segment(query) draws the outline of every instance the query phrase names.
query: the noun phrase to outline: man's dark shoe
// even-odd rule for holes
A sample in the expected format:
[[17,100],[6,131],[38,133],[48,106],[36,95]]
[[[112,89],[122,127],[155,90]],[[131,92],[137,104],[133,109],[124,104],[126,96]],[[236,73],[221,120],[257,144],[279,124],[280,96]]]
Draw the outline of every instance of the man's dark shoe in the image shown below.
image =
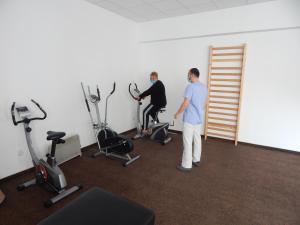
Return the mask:
[[193,169],[191,168],[187,168],[183,167],[180,165],[178,165],[177,168],[179,171],[184,172],[189,172]]
[[200,161],[196,162],[192,162],[192,165],[198,167],[200,166]]

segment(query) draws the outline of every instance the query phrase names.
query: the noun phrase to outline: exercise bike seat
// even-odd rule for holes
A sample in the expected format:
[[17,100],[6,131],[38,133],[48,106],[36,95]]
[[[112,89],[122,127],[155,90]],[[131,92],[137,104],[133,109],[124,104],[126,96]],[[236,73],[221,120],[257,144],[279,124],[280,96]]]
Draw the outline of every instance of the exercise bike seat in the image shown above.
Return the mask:
[[47,134],[47,140],[58,140],[65,136],[67,134],[64,132],[58,132],[52,131],[48,131]]

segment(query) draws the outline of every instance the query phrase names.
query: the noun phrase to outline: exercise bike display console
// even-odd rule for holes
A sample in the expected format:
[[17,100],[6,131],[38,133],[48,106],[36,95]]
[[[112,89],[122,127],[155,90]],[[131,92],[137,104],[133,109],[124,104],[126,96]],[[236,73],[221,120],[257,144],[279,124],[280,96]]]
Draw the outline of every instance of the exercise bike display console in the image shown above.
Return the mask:
[[[31,113],[26,106],[22,106],[16,107],[16,103],[14,102],[11,107],[11,112],[13,124],[16,126],[21,123],[23,123],[25,132],[28,149],[30,153],[35,170],[35,178],[22,184],[17,187],[17,190],[21,191],[33,185],[38,185],[48,190],[56,192],[57,194],[56,196],[51,198],[44,203],[45,207],[49,207],[66,197],[82,188],[81,185],[76,186],[66,189],[67,184],[66,179],[62,171],[57,164],[55,159],[56,145],[66,143],[62,138],[66,135],[64,132],[47,131],[47,140],[52,141],[51,152],[45,156],[47,156],[47,160],[39,159],[37,156],[33,146],[32,147],[31,135],[32,129],[29,125],[32,121],[37,120],[45,120],[47,116],[46,112],[35,100],[31,100],[44,115],[40,117],[31,117]],[[21,120],[18,121],[16,120],[15,111],[18,113]]]

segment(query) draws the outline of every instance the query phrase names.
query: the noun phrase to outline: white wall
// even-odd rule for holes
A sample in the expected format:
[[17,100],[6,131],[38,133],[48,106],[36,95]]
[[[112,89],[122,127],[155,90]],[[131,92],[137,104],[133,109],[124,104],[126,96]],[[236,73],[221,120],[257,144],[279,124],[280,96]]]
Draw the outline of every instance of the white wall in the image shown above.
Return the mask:
[[79,133],[81,140],[82,147],[95,142],[90,124],[89,118],[84,103],[80,85],[80,81],[90,84],[99,84],[103,97],[111,90],[113,81],[117,81],[117,89],[115,95],[111,98],[109,112],[109,121],[111,126],[119,132],[133,128],[134,106],[128,95],[127,86],[132,77],[136,76],[138,55],[137,24],[100,8],[83,0],[1,0],[0,5],[0,133],[0,179],[7,176],[28,168],[32,166],[31,160],[27,150],[24,133],[22,126],[15,127],[12,123],[9,109],[13,101],[22,104],[28,104],[34,112],[38,112],[28,101],[32,98],[38,101],[48,111],[48,118],[44,121],[37,121],[32,123],[33,133],[33,140],[39,156],[44,156],[48,145],[45,134],[46,130],[55,130],[64,131],[68,134]]
[[[292,150],[300,152],[300,116],[300,91],[299,87],[300,79],[299,57],[300,45],[300,1],[287,1],[283,0],[248,6],[223,10],[144,23],[140,25],[141,47],[141,72],[140,83],[144,83],[143,79],[154,69],[158,72],[161,80],[165,83],[167,91],[168,109],[164,119],[170,121],[182,101],[182,95],[187,82],[186,78],[188,69],[192,67],[200,68],[202,82],[207,83],[208,51],[209,45],[221,46],[236,45],[247,43],[248,47],[240,125],[240,141]],[[176,123],[175,129],[181,130],[182,125],[179,119]],[[272,31],[255,32],[262,29],[264,30],[275,29]],[[228,35],[233,32],[241,32],[236,34]],[[212,35],[210,34],[224,34],[222,35]]]

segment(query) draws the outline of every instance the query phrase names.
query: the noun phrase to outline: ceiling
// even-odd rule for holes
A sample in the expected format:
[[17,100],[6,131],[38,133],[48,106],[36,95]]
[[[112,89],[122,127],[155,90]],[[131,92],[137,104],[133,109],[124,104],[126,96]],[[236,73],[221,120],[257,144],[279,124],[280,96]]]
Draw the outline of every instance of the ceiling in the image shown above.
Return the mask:
[[186,15],[208,11],[240,6],[264,2],[273,0],[85,0],[115,13],[122,16],[137,22],[143,22],[165,18]]

